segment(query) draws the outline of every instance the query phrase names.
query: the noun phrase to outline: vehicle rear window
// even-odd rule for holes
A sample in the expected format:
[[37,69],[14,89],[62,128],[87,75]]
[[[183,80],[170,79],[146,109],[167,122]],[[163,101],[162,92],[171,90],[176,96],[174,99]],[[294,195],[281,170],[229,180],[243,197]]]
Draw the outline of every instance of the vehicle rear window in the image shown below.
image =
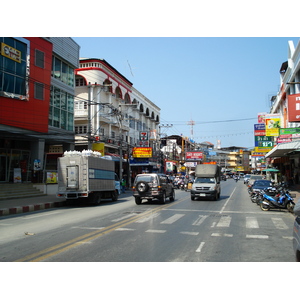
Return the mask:
[[140,176],[136,177],[136,182],[137,180],[140,181],[151,182],[155,179],[154,178],[153,176],[143,175],[144,176]]

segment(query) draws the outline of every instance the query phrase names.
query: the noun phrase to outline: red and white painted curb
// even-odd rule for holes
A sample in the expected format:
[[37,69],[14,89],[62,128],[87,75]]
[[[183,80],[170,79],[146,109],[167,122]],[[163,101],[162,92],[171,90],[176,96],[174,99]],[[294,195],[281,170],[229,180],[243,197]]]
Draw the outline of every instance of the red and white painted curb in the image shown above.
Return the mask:
[[21,206],[14,207],[10,208],[0,208],[0,216],[4,216],[8,215],[24,213],[42,210],[48,209],[56,207],[59,207],[64,205],[64,202],[62,201],[58,202],[53,202],[36,204]]

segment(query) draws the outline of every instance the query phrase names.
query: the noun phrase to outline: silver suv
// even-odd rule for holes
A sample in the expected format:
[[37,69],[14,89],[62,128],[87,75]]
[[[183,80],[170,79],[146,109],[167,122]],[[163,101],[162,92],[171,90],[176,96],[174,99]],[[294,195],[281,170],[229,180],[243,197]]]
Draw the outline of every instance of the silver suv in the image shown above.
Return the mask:
[[160,203],[165,204],[167,197],[171,201],[175,201],[175,192],[172,184],[165,174],[147,173],[149,174],[140,174],[136,176],[133,187],[133,196],[135,197],[135,201],[137,205],[141,204],[143,199],[147,199],[149,202],[153,199],[159,199]]

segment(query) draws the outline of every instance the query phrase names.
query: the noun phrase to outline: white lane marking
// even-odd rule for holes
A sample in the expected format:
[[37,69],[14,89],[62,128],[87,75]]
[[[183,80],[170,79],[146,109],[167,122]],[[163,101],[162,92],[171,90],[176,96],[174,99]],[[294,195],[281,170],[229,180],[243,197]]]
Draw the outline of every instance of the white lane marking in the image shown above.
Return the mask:
[[277,229],[288,229],[288,227],[284,222],[282,219],[283,218],[271,218],[274,225]]
[[118,228],[114,231],[133,231],[136,229],[128,228],[122,227],[124,228],[120,227],[122,228]]
[[246,238],[261,239],[267,239],[270,237],[267,235],[246,235]]
[[221,218],[219,222],[218,221],[217,227],[229,227],[230,225],[231,219],[233,219],[229,216],[225,216],[221,217]]
[[195,236],[199,234],[199,232],[181,232],[179,233],[187,235],[191,235]]
[[246,228],[259,228],[258,222],[256,218],[254,217],[246,217]]
[[233,234],[229,234],[223,233],[225,234],[217,233],[212,233],[211,236],[220,237],[222,236],[227,237],[233,237]]
[[200,253],[205,243],[206,242],[201,242],[199,246],[196,250],[195,252],[196,252]]
[[236,187],[235,187],[229,198],[227,200],[219,213],[222,214],[225,209],[225,208],[227,205],[229,201],[234,193],[236,189]]
[[[39,214],[37,214],[33,215],[24,217],[21,219],[29,219],[38,218],[50,215],[58,214],[62,212],[63,211],[55,211],[47,213],[42,213],[41,210]],[[35,212],[37,212],[36,210]]]
[[184,214],[176,214],[171,217],[161,222],[160,224],[172,224],[184,216],[186,215]]
[[213,222],[211,226],[213,229],[216,225],[216,222]]
[[150,229],[145,232],[154,233],[164,233],[167,231],[165,230],[152,230]]
[[134,223],[143,223],[153,219],[154,218],[155,218],[161,214],[159,213],[155,213],[153,214],[152,214],[144,218],[138,220]]
[[198,226],[202,224],[204,220],[209,216],[207,215],[199,215],[198,219],[191,225],[193,225]]
[[137,215],[137,213],[131,213],[127,215],[113,220],[110,221],[112,222],[116,222],[129,218]]
[[293,236],[282,236],[282,238],[286,239],[293,240]]

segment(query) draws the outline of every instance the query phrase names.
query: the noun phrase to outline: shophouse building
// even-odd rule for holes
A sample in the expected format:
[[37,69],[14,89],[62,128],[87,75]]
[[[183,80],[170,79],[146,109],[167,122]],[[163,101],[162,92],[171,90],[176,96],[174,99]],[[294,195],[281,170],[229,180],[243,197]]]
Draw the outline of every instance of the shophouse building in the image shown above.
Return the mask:
[[[134,178],[135,174],[144,171],[151,171],[157,167],[158,139],[158,127],[160,120],[160,108],[151,101],[135,88],[131,82],[104,59],[90,58],[81,58],[79,67],[75,72],[76,87],[75,110],[75,149],[81,151],[85,149],[92,149],[100,152],[105,156],[110,156],[116,163],[116,170],[119,175],[128,177],[128,181]],[[151,148],[152,153],[148,156],[135,156],[133,150],[137,148]]]
[[266,155],[268,165],[272,165],[276,167],[293,183],[299,183],[300,169],[300,158],[298,152],[300,148],[300,67],[300,42],[295,46],[293,42],[289,40],[288,45],[288,54],[287,61],[282,64],[280,70],[280,89],[277,94],[271,98],[271,105],[270,114],[280,114],[281,128],[279,131],[279,136],[275,138],[275,147],[270,151]]
[[0,58],[0,182],[14,182],[43,181],[46,168],[56,170],[56,159],[58,155],[74,146],[74,69],[78,67],[79,57],[79,46],[71,38],[59,37],[44,38],[36,37],[17,38],[3,37],[0,40],[1,47]]

